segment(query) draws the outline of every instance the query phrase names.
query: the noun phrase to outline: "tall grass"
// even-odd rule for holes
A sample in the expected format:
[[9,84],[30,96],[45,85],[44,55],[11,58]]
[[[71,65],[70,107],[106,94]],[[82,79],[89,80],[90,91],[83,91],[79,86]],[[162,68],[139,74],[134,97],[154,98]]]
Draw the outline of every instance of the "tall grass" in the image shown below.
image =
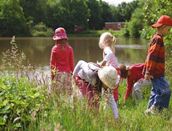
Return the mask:
[[0,65],[0,130],[26,130],[31,121],[38,118],[40,112],[41,112],[46,109],[46,105],[45,100],[47,96],[47,83],[45,83],[45,81],[46,77],[41,74],[37,74],[36,70],[31,66],[26,64],[25,62],[26,58],[25,54],[20,50],[18,48],[15,40],[15,36],[13,36],[11,42],[10,41],[11,46],[9,49],[2,53],[3,54],[2,65]]
[[[145,96],[143,100],[136,104],[132,99],[129,99],[125,105],[122,104],[122,95],[124,91],[125,84],[122,84],[122,87],[120,87],[120,98],[118,106],[119,110],[120,116],[119,120],[114,120],[111,109],[108,107],[104,108],[104,102],[105,101],[101,100],[101,104],[99,110],[88,107],[86,100],[82,98],[78,99],[77,97],[73,99],[69,99],[69,96],[66,94],[61,95],[61,92],[57,93],[52,93],[47,100],[49,104],[49,110],[42,112],[42,114],[41,118],[30,125],[29,130],[44,130],[42,131],[54,130],[79,131],[119,131],[123,130],[132,131],[166,131],[170,131],[172,126],[172,115],[171,107],[167,110],[165,110],[161,113],[156,115],[146,116],[144,113],[147,107],[148,98],[149,94]],[[146,88],[143,92],[149,92],[151,88]],[[46,117],[42,117],[46,115]],[[170,104],[171,106],[171,101]]]

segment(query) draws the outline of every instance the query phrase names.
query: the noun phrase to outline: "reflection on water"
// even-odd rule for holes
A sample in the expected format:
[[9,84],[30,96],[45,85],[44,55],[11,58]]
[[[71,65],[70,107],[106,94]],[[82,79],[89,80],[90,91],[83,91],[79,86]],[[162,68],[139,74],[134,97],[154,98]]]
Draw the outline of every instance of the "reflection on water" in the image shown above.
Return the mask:
[[[50,38],[16,38],[16,41],[19,48],[20,49],[25,53],[28,59],[31,64],[37,67],[42,67],[47,68],[49,65],[50,52],[53,45],[54,45],[54,41]],[[137,39],[130,39],[120,38],[117,40],[116,49],[116,55],[120,63],[130,64],[144,62],[145,57],[145,53],[147,42],[148,41]],[[68,39],[70,44],[73,48],[74,49],[75,63],[79,60],[91,61],[93,62],[100,61],[102,58],[102,51],[98,46],[98,38],[93,37],[93,38],[84,37],[80,38],[73,37]],[[10,39],[12,38],[0,38],[0,52],[4,51],[10,47]],[[2,52],[0,55],[0,63],[2,63]]]

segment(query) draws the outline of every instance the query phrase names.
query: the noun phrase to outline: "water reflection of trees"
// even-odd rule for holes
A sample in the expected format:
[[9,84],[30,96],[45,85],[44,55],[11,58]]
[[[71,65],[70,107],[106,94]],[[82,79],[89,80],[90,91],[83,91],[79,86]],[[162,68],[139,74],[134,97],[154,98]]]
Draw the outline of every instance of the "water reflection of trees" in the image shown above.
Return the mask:
[[[39,66],[49,66],[49,61],[51,49],[54,44],[54,41],[50,38],[17,38],[16,41],[19,48],[20,49],[25,53],[29,61],[32,65]],[[102,58],[102,51],[98,46],[98,38],[85,37],[75,38],[77,37],[73,37],[68,39],[70,44],[73,48],[74,49],[75,63],[79,60],[91,61],[93,62],[100,61]],[[118,46],[116,46],[116,55],[120,63],[131,64],[135,63],[144,62],[145,58],[145,54],[146,49],[136,49],[121,47],[123,48],[118,48]],[[119,40],[118,38],[117,44],[121,44],[125,45],[130,44],[136,44],[140,43],[146,46],[145,42],[141,40],[139,43],[139,39],[135,41],[135,39],[132,40],[128,39],[124,39],[120,38]],[[3,44],[1,41],[0,50],[3,50],[8,47],[9,40],[8,39],[4,41],[3,40]]]
[[145,49],[130,49],[125,48],[121,49],[117,49],[116,52],[116,56],[118,57],[119,63],[129,64],[140,63],[144,62],[145,58]]
[[74,50],[75,58],[75,64],[78,60],[82,60],[96,62],[97,60],[101,60],[102,58],[102,51],[103,50],[99,49],[98,44],[98,38],[94,39],[96,38],[90,38],[92,39],[86,38],[82,38],[78,39],[71,39],[70,42]]
[[32,63],[30,64],[37,65],[47,65],[49,62],[51,47],[52,47],[54,43],[55,42],[50,39],[52,38],[27,38],[21,39],[23,38],[19,39],[18,38],[17,42],[19,46],[19,48],[21,48],[27,56],[29,61]]

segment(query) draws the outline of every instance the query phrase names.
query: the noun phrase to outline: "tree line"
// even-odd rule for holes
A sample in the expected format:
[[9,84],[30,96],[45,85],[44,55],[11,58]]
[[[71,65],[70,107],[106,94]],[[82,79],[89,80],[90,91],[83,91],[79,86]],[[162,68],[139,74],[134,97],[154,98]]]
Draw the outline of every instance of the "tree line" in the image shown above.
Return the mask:
[[[138,0],[137,7],[134,11],[129,22],[126,24],[126,28],[124,30],[124,35],[132,37],[141,37],[145,38],[150,39],[151,36],[155,30],[151,28],[150,24],[151,25],[156,22],[158,18],[162,15],[167,15],[172,17],[172,12],[171,14],[172,8],[172,4],[171,0]],[[172,35],[169,35],[167,39],[171,38],[172,36]]]
[[92,30],[103,29],[104,25],[104,22],[121,21],[119,22],[129,21],[132,14],[138,5],[138,1],[137,0],[130,3],[123,3],[117,6],[109,5],[101,0],[0,0],[0,36],[10,36],[14,35],[19,36],[47,36],[51,34],[55,28],[61,26],[66,28],[68,32],[74,32],[76,26],[81,27],[85,30]]

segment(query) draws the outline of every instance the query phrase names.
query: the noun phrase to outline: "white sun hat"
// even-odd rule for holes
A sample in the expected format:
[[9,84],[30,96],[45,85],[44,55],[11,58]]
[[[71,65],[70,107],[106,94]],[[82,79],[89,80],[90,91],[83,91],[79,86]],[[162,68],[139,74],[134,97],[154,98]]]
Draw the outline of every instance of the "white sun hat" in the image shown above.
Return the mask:
[[99,70],[98,73],[99,78],[102,82],[104,84],[109,88],[112,89],[114,89],[118,86],[116,86],[119,82],[120,78],[118,74],[117,75],[117,71],[114,67],[110,66],[105,66]]

